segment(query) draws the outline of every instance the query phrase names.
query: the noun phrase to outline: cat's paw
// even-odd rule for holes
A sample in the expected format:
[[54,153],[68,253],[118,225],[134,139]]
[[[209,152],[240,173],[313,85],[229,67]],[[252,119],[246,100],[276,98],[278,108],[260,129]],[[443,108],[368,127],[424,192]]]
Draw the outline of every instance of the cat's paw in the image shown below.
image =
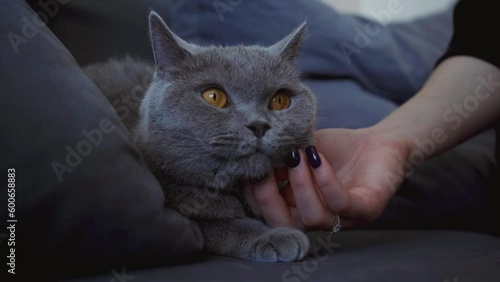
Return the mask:
[[254,255],[254,260],[264,262],[288,262],[302,260],[308,252],[310,244],[308,238],[305,234],[298,230],[290,228],[281,227],[268,230],[268,231],[257,238],[253,245]]

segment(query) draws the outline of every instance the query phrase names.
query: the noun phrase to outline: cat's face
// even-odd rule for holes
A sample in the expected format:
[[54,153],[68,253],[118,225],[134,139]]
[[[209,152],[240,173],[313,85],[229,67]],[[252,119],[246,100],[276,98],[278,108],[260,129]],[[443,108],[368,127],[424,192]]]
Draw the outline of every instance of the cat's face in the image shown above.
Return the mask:
[[303,35],[303,26],[282,41],[269,48],[236,46],[228,47],[200,47],[186,43],[172,33],[155,13],[151,15],[151,32],[157,68],[156,75],[141,107],[141,121],[139,130],[141,147],[149,164],[158,167],[170,176],[178,180],[196,185],[207,184],[216,188],[223,188],[237,180],[255,178],[266,174],[272,167],[280,164],[282,159],[291,148],[305,146],[311,143],[315,119],[315,100],[310,91],[302,84],[294,68],[294,60]]

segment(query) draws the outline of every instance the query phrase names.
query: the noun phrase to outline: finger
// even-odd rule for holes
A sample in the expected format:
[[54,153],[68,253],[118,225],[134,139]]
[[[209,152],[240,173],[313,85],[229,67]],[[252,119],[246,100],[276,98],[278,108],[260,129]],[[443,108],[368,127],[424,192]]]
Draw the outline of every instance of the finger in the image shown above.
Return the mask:
[[289,209],[292,220],[292,221],[294,224],[294,225],[290,227],[301,230],[305,231],[309,231],[309,228],[306,226],[302,224],[299,214],[297,210],[297,209],[292,207],[292,208]]
[[353,219],[357,219],[361,222],[366,222],[374,220],[381,214],[390,198],[389,194],[384,194],[376,190],[372,189],[368,189],[365,187],[354,187],[349,190],[351,201],[352,209],[345,215]]
[[256,183],[253,190],[256,202],[261,212],[263,217],[268,225],[272,227],[285,226],[291,226],[292,222],[289,211],[282,197],[276,184],[276,180],[273,173],[270,173],[268,178],[260,183]]
[[297,166],[289,169],[289,179],[295,202],[301,221],[305,226],[312,227],[329,228],[331,223],[331,219],[333,215],[323,204],[318,194],[306,160],[303,152],[299,150],[298,155],[300,159]]
[[336,214],[343,215],[350,212],[351,206],[351,198],[349,192],[338,179],[334,171],[323,155],[318,153],[314,146],[310,146],[306,149],[306,153],[308,161],[311,166],[315,182],[325,201],[329,209]]
[[286,185],[286,186],[280,189],[280,192],[285,201],[286,205],[290,207],[296,207],[295,199],[294,198],[293,193],[289,184]]
[[262,213],[256,201],[254,193],[254,184],[249,182],[246,182],[244,186],[243,191],[247,206],[248,206],[255,216],[260,217],[262,217]]
[[286,166],[279,168],[275,174],[278,181],[287,181],[288,179],[288,170]]

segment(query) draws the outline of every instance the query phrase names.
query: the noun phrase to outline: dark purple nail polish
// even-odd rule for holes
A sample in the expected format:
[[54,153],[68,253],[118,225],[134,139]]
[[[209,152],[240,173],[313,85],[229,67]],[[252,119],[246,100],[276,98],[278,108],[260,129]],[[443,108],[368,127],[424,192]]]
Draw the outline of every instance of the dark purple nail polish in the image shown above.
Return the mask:
[[298,166],[300,162],[300,156],[298,150],[295,148],[288,153],[284,160],[285,164],[290,168],[294,168]]
[[315,169],[321,166],[321,160],[315,146],[311,145],[312,146],[308,146],[305,151],[308,161],[313,169]]

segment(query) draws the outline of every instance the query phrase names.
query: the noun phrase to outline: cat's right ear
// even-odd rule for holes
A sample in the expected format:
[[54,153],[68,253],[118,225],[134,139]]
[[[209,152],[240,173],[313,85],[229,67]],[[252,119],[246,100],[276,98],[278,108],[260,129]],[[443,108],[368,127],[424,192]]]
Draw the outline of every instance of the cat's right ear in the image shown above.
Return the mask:
[[304,39],[307,29],[307,23],[303,22],[300,26],[282,40],[270,47],[270,49],[279,54],[286,60],[294,62],[304,41]]
[[157,71],[158,75],[164,78],[168,78],[172,69],[177,67],[180,62],[187,59],[192,56],[191,52],[189,51],[192,47],[192,45],[186,42],[172,32],[158,14],[153,11],[151,11],[149,15],[149,23],[150,37]]

